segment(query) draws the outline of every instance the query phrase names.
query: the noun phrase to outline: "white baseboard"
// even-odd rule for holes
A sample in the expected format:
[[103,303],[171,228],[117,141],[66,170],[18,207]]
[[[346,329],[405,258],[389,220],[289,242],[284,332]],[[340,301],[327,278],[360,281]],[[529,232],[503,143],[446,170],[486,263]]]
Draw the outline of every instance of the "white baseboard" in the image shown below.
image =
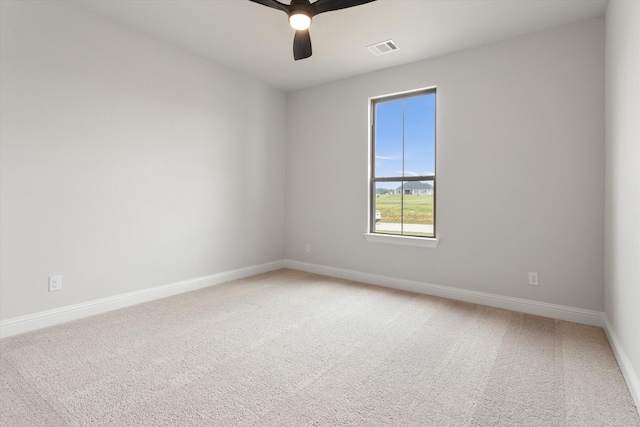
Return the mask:
[[65,307],[13,318],[0,322],[0,338],[6,337],[74,320],[150,301],[220,284],[227,282],[278,269],[284,267],[284,261],[280,260],[233,270],[136,291]]
[[291,260],[281,260],[273,262],[251,266],[128,293],[10,319],[0,322],[0,337],[5,337],[125,307],[215,285],[265,272],[272,271],[283,267],[397,289],[469,302],[517,311],[551,318],[604,327],[603,313],[584,309],[551,304],[487,293],[384,276]]
[[283,265],[287,268],[371,284],[391,288],[452,299],[516,311],[540,316],[595,326],[604,327],[603,312],[546,303],[536,301],[462,289],[458,288],[390,277],[337,268],[291,260],[285,260]]
[[631,394],[639,414],[640,414],[640,380],[622,346],[618,337],[617,332],[613,328],[606,314],[604,316],[605,328],[604,328],[617,361]]

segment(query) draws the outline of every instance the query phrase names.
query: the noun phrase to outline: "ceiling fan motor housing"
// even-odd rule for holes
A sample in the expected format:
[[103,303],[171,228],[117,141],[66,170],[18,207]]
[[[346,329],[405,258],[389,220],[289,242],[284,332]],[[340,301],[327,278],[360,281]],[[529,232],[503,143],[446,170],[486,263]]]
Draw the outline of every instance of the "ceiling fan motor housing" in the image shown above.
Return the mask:
[[306,15],[311,19],[314,15],[314,10],[311,5],[309,0],[292,0],[289,7],[289,17],[290,17],[296,14],[302,14]]

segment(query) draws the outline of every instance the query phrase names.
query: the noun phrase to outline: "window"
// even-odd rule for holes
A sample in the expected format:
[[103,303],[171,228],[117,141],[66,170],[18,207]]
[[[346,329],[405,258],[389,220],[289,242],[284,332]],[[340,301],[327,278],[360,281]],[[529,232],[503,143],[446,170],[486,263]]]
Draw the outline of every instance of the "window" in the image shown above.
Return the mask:
[[371,136],[370,219],[370,233],[405,236],[435,238],[435,204],[436,186],[435,159],[436,89],[432,88],[399,95],[378,98],[371,100],[372,128]]

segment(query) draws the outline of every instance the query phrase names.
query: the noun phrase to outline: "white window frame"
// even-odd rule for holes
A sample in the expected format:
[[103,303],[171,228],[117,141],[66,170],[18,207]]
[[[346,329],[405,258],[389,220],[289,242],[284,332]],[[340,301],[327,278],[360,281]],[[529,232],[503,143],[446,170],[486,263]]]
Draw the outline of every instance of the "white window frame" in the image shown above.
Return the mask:
[[[375,108],[376,103],[398,99],[403,99],[426,94],[432,93],[436,94],[436,118],[437,116],[437,87],[430,87],[418,89],[381,96],[372,97],[368,99],[369,117],[369,145],[368,190],[368,220],[367,231],[364,235],[365,239],[369,242],[429,248],[436,248],[439,242],[439,237],[436,226],[436,170],[433,175],[407,178],[409,177],[394,177],[378,178],[374,177],[375,171]],[[377,182],[390,181],[398,181],[402,182],[411,181],[424,181],[426,180],[433,181],[434,209],[434,237],[429,237],[389,234],[375,232],[375,188]],[[437,150],[437,137],[434,149]]]

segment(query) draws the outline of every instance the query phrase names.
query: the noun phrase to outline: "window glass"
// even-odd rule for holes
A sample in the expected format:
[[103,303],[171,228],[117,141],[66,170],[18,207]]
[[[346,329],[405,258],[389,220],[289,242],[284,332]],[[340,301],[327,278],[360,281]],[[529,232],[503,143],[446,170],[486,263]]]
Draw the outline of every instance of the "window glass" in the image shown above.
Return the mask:
[[375,131],[377,138],[380,142],[376,147],[376,160],[375,165],[376,169],[375,174],[379,177],[389,177],[401,175],[403,168],[403,100],[384,102],[376,105],[376,117],[378,117],[376,124]]
[[373,99],[372,104],[373,119],[372,145],[371,210],[371,232],[387,234],[427,237],[435,237],[435,203],[436,177],[435,173],[436,115],[436,95],[435,88],[393,97]]

